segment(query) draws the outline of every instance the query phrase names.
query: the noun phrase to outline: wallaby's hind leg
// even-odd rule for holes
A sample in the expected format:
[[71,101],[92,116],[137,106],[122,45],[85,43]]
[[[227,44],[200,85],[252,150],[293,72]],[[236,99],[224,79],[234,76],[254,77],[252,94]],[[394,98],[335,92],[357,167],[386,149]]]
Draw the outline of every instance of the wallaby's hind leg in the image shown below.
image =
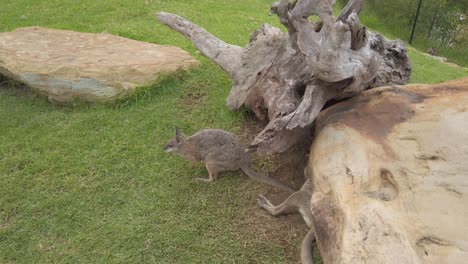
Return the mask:
[[300,190],[290,195],[284,202],[277,206],[274,206],[265,196],[259,195],[257,199],[257,204],[261,207],[268,211],[271,215],[276,216],[284,214],[295,213],[297,212],[301,214],[307,226],[312,227],[312,217],[310,209],[310,200],[311,196],[309,191]]
[[277,206],[274,206],[267,198],[262,195],[259,195],[257,199],[257,204],[261,207],[265,209],[269,213],[274,216],[275,216],[297,212],[297,206],[294,202],[293,204],[291,197],[295,196],[293,194],[287,198],[284,202]]
[[216,165],[207,163],[205,163],[205,166],[208,172],[208,179],[204,178],[194,178],[193,181],[196,182],[201,182],[210,183],[214,182],[217,178],[219,171],[219,170]]

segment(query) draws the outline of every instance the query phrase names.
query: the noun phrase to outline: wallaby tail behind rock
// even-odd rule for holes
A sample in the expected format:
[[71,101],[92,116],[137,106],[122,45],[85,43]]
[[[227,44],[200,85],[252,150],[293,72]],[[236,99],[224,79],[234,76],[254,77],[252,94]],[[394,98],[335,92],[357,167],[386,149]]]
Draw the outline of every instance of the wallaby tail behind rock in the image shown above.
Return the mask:
[[248,176],[255,181],[271,185],[275,187],[288,192],[291,193],[295,192],[295,190],[288,186],[280,182],[275,179],[261,175],[253,170],[251,169],[249,165],[240,168],[246,173],[247,177]]
[[301,249],[301,263],[304,264],[313,264],[313,258],[312,249],[313,243],[315,240],[315,235],[313,229],[311,228],[304,238],[302,242]]

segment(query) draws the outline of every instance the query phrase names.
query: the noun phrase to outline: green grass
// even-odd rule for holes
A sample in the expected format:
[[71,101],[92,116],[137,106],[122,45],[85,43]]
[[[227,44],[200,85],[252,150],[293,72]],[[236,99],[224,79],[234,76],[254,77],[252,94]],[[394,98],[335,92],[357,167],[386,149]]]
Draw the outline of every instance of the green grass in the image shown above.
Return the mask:
[[[188,18],[226,41],[239,45],[246,45],[251,32],[265,22],[279,25],[277,18],[268,16],[270,0],[241,0],[237,1],[205,0],[194,1],[154,0],[147,6],[144,0],[92,1],[88,0],[0,0],[0,32],[26,26],[40,26],[89,32],[106,32],[134,39],[161,44],[176,45],[188,51],[202,62],[202,66],[195,70],[163,81],[136,94],[127,101],[112,105],[70,108],[51,105],[44,99],[8,89],[0,91],[0,263],[41,263],[58,262],[81,263],[281,263],[295,261],[289,257],[287,243],[298,251],[301,235],[267,240],[270,236],[262,234],[263,224],[280,226],[279,222],[265,216],[255,205],[255,194],[264,189],[236,173],[228,173],[212,186],[191,183],[192,175],[203,176],[206,172],[200,164],[194,169],[186,162],[175,156],[164,154],[162,149],[167,139],[172,136],[174,126],[178,125],[188,134],[207,127],[221,128],[238,133],[242,130],[243,113],[229,112],[224,102],[231,86],[228,76],[216,66],[196,53],[195,49],[187,40],[155,21],[154,13],[158,11],[173,12]],[[447,67],[410,50],[414,65],[413,82],[432,83],[468,75],[466,71]]]
[[466,68],[451,67],[423,54],[419,51],[411,47],[408,49],[408,53],[411,59],[413,66],[413,71],[410,80],[411,83],[438,83],[450,80],[468,76],[468,69]]

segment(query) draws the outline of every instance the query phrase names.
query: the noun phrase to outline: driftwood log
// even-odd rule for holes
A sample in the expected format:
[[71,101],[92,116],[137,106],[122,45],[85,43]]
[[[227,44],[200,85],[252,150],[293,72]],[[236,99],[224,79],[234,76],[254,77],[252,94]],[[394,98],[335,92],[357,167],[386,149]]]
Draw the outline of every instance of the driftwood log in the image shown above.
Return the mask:
[[[337,18],[333,18],[332,7],[335,0],[281,0],[272,4],[271,12],[277,15],[288,32],[284,33],[269,24],[265,24],[251,34],[250,43],[244,48],[226,43],[212,35],[204,29],[177,15],[162,12],[157,14],[158,20],[187,37],[203,55],[212,60],[228,73],[233,82],[233,86],[227,100],[227,104],[232,111],[238,109],[243,105],[252,110],[259,120],[269,121],[263,131],[259,133],[249,147],[260,153],[267,154],[282,152],[294,145],[311,137],[313,121],[328,100],[339,99],[353,96],[364,90],[374,87],[395,84],[405,84],[409,79],[412,67],[403,42],[398,40],[390,41],[378,34],[369,31],[360,24],[358,15],[365,0],[350,0]],[[319,16],[315,23],[309,20],[309,16]]]

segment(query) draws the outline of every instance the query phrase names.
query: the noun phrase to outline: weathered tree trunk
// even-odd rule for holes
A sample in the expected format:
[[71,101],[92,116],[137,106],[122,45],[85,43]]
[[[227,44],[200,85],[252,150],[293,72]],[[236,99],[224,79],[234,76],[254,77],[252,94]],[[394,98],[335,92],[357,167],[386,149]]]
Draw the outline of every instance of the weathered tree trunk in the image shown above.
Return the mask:
[[[368,88],[392,84],[403,84],[408,81],[411,70],[411,66],[404,44],[400,41],[390,41],[378,34],[367,31],[366,27],[360,25],[358,15],[364,0],[350,0],[336,20],[332,13],[333,0],[300,0],[293,2],[281,0],[272,4],[271,12],[277,14],[281,22],[289,32],[285,33],[267,23],[251,34],[250,43],[244,48],[228,44],[218,39],[203,29],[176,15],[167,13],[157,13],[158,20],[184,35],[207,57],[211,59],[229,74],[233,82],[233,86],[227,100],[227,104],[233,111],[244,105],[253,111],[260,120],[268,120],[268,124],[249,146],[261,153],[269,153],[282,152],[311,136],[311,126],[317,115],[328,100],[350,97]],[[316,15],[320,18],[316,23],[311,23],[308,17]]]

